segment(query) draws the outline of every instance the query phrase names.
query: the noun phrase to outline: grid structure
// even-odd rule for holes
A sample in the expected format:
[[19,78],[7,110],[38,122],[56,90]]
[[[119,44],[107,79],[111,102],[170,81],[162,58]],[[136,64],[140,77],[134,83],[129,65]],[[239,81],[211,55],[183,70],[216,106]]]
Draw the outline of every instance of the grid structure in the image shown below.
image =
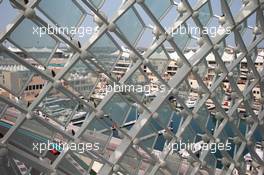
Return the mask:
[[[30,1],[10,0],[11,4],[21,12],[10,28],[0,36],[0,52],[15,61],[23,79],[14,89],[0,84],[1,87],[9,96],[0,96],[0,113],[3,120],[8,116],[12,116],[13,125],[8,125],[6,131],[1,140],[1,161],[1,165],[12,168],[18,172],[15,162],[21,162],[27,171],[47,174],[94,174],[93,168],[96,163],[100,163],[98,174],[184,174],[230,174],[235,173],[244,174],[246,165],[244,157],[249,152],[252,158],[254,174],[258,171],[263,171],[264,164],[263,159],[256,151],[255,146],[262,145],[264,126],[263,120],[264,88],[264,69],[258,70],[255,65],[259,44],[263,41],[264,33],[263,0],[245,0],[241,2],[240,13],[234,14],[232,9],[236,3],[232,0],[219,0],[219,7],[214,7],[215,0],[200,0],[194,3],[187,0],[124,0],[112,15],[103,8],[104,4],[116,0],[34,0]],[[109,84],[127,85],[136,84],[144,84],[149,81],[143,69],[144,66],[156,77],[158,84],[167,87],[165,92],[159,92],[147,103],[142,94],[130,92],[123,93],[111,92],[98,102],[92,102],[92,97],[97,87],[102,85],[102,79]],[[64,150],[53,160],[47,158],[48,152],[34,151],[29,144],[32,138],[39,141],[56,139],[66,143],[99,142],[99,151],[86,151],[82,154],[69,150]],[[41,37],[32,34],[32,28],[55,26],[78,27],[88,18],[92,18],[92,23],[97,26],[97,31],[82,43],[73,36],[58,33]],[[169,143],[179,143],[180,141],[191,142],[205,141],[209,143],[232,142],[232,151],[220,150],[217,155],[207,150],[201,150],[198,155],[188,150],[188,158],[184,158],[179,152],[173,152]],[[193,25],[201,29],[207,26],[215,25],[211,22],[217,20],[222,27],[230,27],[232,33],[222,32],[213,37],[208,34],[202,34],[198,36],[175,34],[177,28],[188,25],[191,20]],[[63,68],[56,73],[47,68],[61,45],[68,47],[72,53]],[[26,102],[20,98],[29,84],[35,76],[41,77],[45,86],[32,102]],[[168,46],[180,57],[176,62],[178,67],[177,72],[171,78],[164,79],[165,71],[155,69],[159,64],[166,65],[172,60],[167,51]],[[129,50],[129,69],[119,79],[111,72],[124,53],[125,49]],[[190,75],[198,82],[198,95],[194,108],[189,108],[186,102],[192,90],[188,82]],[[74,114],[82,111],[86,117],[84,121],[74,134],[66,131]],[[215,63],[213,80],[210,86],[205,82],[208,66],[204,63],[209,54],[213,55]],[[94,86],[84,93],[71,82],[76,77],[87,76],[87,83]],[[241,73],[238,67],[243,59],[246,63],[248,72],[246,83],[242,90],[237,86]],[[56,112],[48,104],[50,99],[71,99],[58,103],[56,107],[68,107],[63,116],[57,118]],[[230,104],[227,110],[222,105],[226,93],[223,87],[224,82],[230,82],[231,95]],[[153,30],[151,34],[154,40],[148,43],[148,48],[142,52],[137,45],[145,39],[146,31]],[[233,47],[234,57],[228,65],[222,59],[225,47]],[[21,50],[27,57],[32,58],[38,64],[33,64],[10,50],[6,43]],[[48,52],[44,59],[40,59],[29,50],[33,48],[46,48]],[[131,127],[126,127],[129,115],[135,107],[139,115]],[[184,52],[193,40],[197,48],[191,57],[187,58]],[[157,52],[164,52],[167,58],[157,63],[151,57]],[[254,87],[259,87],[261,98],[257,100],[252,95]],[[177,127],[172,124],[176,119],[181,121]],[[206,103],[210,101],[214,108],[210,110]],[[246,23],[253,16],[254,25]],[[172,19],[166,19],[170,13],[176,16]],[[175,106],[171,99],[175,99],[178,105]],[[252,41],[248,39],[249,32],[252,36]],[[145,24],[147,19],[152,26]],[[219,8],[219,13],[212,10]],[[11,171],[6,168],[3,172]],[[246,109],[242,114],[241,109]],[[229,43],[233,38],[233,44]]]

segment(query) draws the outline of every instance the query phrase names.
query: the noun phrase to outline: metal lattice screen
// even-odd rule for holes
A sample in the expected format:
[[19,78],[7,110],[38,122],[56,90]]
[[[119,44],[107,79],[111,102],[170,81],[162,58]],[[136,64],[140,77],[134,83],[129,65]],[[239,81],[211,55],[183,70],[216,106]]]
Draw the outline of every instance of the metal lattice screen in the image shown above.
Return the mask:
[[[20,12],[13,22],[0,36],[0,72],[0,82],[1,94],[0,99],[2,160],[7,159],[11,167],[21,173],[18,164],[22,165],[26,173],[83,174],[95,173],[102,174],[221,174],[246,173],[247,162],[245,158],[249,153],[252,165],[251,174],[263,171],[263,154],[257,152],[263,148],[263,82],[263,51],[264,21],[263,14],[264,0],[222,0],[218,2],[211,0],[188,1],[158,0],[42,0],[30,1],[10,0],[14,11]],[[88,149],[82,153],[63,149],[58,156],[49,156],[49,151],[33,150],[31,142],[45,142],[50,141],[65,143],[99,143],[99,150]],[[190,143],[202,142],[209,143],[231,143],[232,150],[218,150],[214,153],[207,150],[193,151],[173,151],[172,144],[181,142]],[[149,85],[153,88],[158,87],[152,97],[144,92],[110,92],[106,94],[102,89],[117,85]],[[191,27],[202,31],[213,26],[229,27],[230,31],[217,31],[213,37],[208,31],[194,34],[175,32],[180,28],[186,31]],[[88,30],[96,29],[91,35],[79,38],[74,31],[65,33],[66,28],[81,28],[85,23],[93,27]],[[73,117],[80,114],[86,119],[73,126]],[[126,65],[125,71],[118,72],[117,66]],[[175,71],[169,73],[168,67],[174,65]],[[66,48],[66,54],[61,58],[62,48]],[[62,27],[63,33],[53,31]],[[196,100],[190,101],[190,96]],[[0,164],[7,166],[4,161]]]

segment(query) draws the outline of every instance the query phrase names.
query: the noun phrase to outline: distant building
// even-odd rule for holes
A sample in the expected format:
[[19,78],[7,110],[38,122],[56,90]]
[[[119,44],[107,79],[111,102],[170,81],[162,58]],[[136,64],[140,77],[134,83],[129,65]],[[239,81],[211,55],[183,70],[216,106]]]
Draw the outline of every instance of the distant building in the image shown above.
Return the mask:
[[[33,101],[34,99],[39,93],[46,83],[41,77],[36,75],[30,80],[28,79],[31,74],[26,68],[20,65],[12,59],[7,59],[7,55],[0,54],[0,84],[13,92],[19,93],[23,87],[24,91],[22,94],[22,99],[29,101]],[[169,80],[177,71],[179,66],[177,64],[179,57],[176,52],[171,52],[167,55],[163,51],[152,53],[149,59],[156,70],[162,75],[165,80]],[[97,78],[92,75],[87,75],[77,71],[67,76],[67,82],[64,83],[65,86],[70,86],[75,90],[85,95],[92,91],[96,82]],[[204,80],[208,87],[210,87],[215,74],[215,69],[217,65],[213,54],[211,53],[206,58],[206,63],[198,67],[202,69],[203,66],[206,70]],[[126,72],[130,68],[131,62],[129,58],[129,51],[122,54],[119,60],[115,64],[115,66],[112,72],[116,75],[117,79],[120,79]],[[55,55],[50,61],[48,65],[48,69],[53,70],[57,72],[64,67],[68,59],[66,59],[69,52],[65,55],[63,51],[59,49],[54,55]],[[247,62],[245,58],[241,62],[239,69],[240,73],[238,80],[238,87],[243,90],[247,79],[248,73]],[[145,66],[142,66],[142,69],[146,74],[151,84],[150,84],[153,91],[158,90],[157,85],[158,78]],[[227,65],[234,60],[234,53],[232,49],[227,49],[224,53],[222,57],[223,62]],[[264,55],[264,50],[259,50],[258,56],[254,62],[257,69],[259,70],[263,69]],[[22,51],[13,48],[9,48],[15,53],[22,57],[25,57],[28,62],[35,66],[40,65],[34,60],[26,57]],[[190,73],[189,79],[189,83],[192,89],[198,89],[199,87],[197,80]],[[253,96],[257,99],[261,98],[260,88],[257,86],[252,89]],[[39,55],[51,51],[46,48],[40,49],[38,53],[36,48],[31,48],[32,53]],[[226,92],[230,92],[230,87],[229,82],[223,82],[223,87]],[[189,50],[185,55],[188,60],[196,53],[192,50]],[[4,95],[3,89],[0,93]],[[26,83],[30,83],[25,87],[24,87]],[[99,88],[103,88],[97,86],[97,92]]]
[[0,66],[0,84],[2,85],[11,91],[17,93],[21,90],[26,83],[29,75],[30,75],[30,73],[25,67],[18,65],[9,65],[7,66]]

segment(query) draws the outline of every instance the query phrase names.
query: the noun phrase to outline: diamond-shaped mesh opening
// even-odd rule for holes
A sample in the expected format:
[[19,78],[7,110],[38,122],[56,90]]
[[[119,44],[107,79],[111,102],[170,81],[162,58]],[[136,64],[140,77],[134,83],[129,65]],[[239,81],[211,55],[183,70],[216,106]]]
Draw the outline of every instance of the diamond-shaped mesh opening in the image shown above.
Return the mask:
[[23,90],[29,81],[30,81],[31,77],[31,76],[35,73],[24,66],[8,56],[7,54],[3,53],[1,53],[5,56],[6,56],[2,63],[1,67],[1,75],[0,84],[2,87],[4,89],[10,93],[16,96],[20,96],[20,94]]
[[[39,9],[52,21],[57,25],[60,26],[68,27],[77,26],[79,23],[83,14],[83,13],[80,7],[77,3],[73,1],[69,1],[66,3],[65,3],[62,1],[40,1],[38,5]],[[70,17],[65,18],[64,16],[67,15],[70,11]]]
[[95,71],[91,68],[87,62],[80,60],[78,60],[69,70],[67,73],[63,78],[65,81],[64,83],[69,85],[70,87],[68,88],[73,88],[73,89],[81,94],[85,97],[88,98],[94,89],[97,82],[98,76]]
[[92,5],[96,8],[100,8],[103,4],[105,1],[106,0],[92,0],[90,1]]
[[129,108],[129,104],[123,99],[122,98],[120,95],[116,94],[111,99],[103,108],[104,112],[108,115],[109,115],[109,119],[110,118],[116,123],[120,125],[122,125],[127,115],[127,112]]
[[162,50],[165,48],[161,46],[149,57],[150,61],[150,62],[153,66],[155,71],[161,75],[163,75],[165,73],[166,69],[168,66],[169,59],[169,55],[167,55],[166,51]]
[[97,63],[102,66],[103,66],[104,69],[108,69],[109,70],[113,69],[115,62],[119,57],[120,51],[117,47],[113,40],[111,36],[107,34],[105,34],[99,38],[89,50],[94,56],[95,54],[95,60],[99,62]]
[[[39,105],[38,104],[37,110],[39,110],[43,112],[43,116],[46,117],[50,118],[53,120],[57,121],[59,124],[64,125],[69,121],[67,120],[71,120],[77,112],[78,110],[79,109],[83,108],[83,105],[75,101],[70,97],[61,92],[54,88],[50,90],[50,91],[43,99]],[[79,111],[83,111],[81,110],[79,110]]]
[[[141,19],[137,16],[138,14],[135,8],[132,7],[126,11],[116,22],[116,24],[119,30],[127,39],[131,44],[135,44],[140,36],[143,30],[144,25]],[[126,25],[127,21],[131,21],[131,24],[133,25]]]
[[[18,47],[26,52],[38,61],[43,64],[46,65],[47,61],[52,53],[54,48],[56,44],[56,42],[51,36],[44,34],[44,36],[37,35],[41,32],[42,28],[41,28],[33,22],[27,19],[24,19],[10,35],[10,39],[13,44],[18,46]],[[43,54],[39,55],[36,53],[38,48],[42,48],[43,50]],[[36,32],[33,30],[38,30],[39,28],[39,32],[34,33]]]

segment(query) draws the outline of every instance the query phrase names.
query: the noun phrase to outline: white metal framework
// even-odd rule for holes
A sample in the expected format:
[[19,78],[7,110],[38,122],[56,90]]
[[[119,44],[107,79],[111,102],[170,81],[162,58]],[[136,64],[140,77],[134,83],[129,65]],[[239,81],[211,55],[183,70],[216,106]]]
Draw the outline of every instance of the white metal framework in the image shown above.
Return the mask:
[[[258,50],[264,38],[264,0],[218,0],[199,0],[195,1],[181,0],[128,0],[120,1],[117,11],[105,11],[104,4],[117,0],[10,0],[11,5],[21,13],[14,21],[13,25],[0,35],[0,54],[16,65],[23,80],[11,88],[0,82],[0,89],[4,92],[0,97],[1,133],[4,132],[0,145],[1,174],[27,174],[95,174],[94,166],[98,164],[98,174],[223,174],[246,174],[246,155],[250,154],[254,173],[263,173],[264,163],[263,158],[255,151],[258,145],[263,151],[264,125],[264,69],[257,70],[255,63],[258,57]],[[128,85],[141,83],[138,76],[146,77],[143,84],[149,79],[144,67],[157,79],[158,84],[166,86],[166,92],[159,91],[153,99],[142,98],[144,94],[129,92],[121,93],[111,92],[106,94],[102,100],[94,101],[93,95],[97,93],[95,88],[102,85],[102,79],[109,84]],[[53,159],[48,156],[48,151],[41,152],[33,150],[31,142],[42,142],[58,140],[69,143],[99,143],[100,150],[88,150],[83,153],[63,149],[60,154]],[[91,16],[90,24],[98,27],[97,31],[83,42],[77,41],[76,36],[57,33],[40,37],[32,34],[33,28],[54,26],[61,27],[79,27]],[[233,148],[229,151],[221,150],[214,154],[207,150],[202,150],[197,153],[187,150],[187,158],[172,149],[170,144],[181,142],[193,142],[222,143],[231,142]],[[218,32],[214,37],[204,33],[200,35],[175,34],[177,28],[189,25],[191,20],[192,25],[200,29],[214,25],[230,28],[231,32]],[[48,69],[61,46],[67,46],[71,54],[63,68],[58,71]],[[39,77],[43,83],[43,88],[31,102],[23,100],[23,95],[35,77]],[[165,71],[158,70],[157,66],[169,64],[172,50],[179,56],[176,62],[178,69],[174,75],[165,80]],[[119,78],[113,74],[114,68],[129,49],[129,69]],[[88,76],[88,83],[93,87],[84,93],[70,82],[73,75]],[[190,108],[186,102],[193,91],[188,81],[190,76],[198,82],[197,99],[194,107]],[[85,114],[85,120],[74,133],[68,132],[73,116],[78,113]],[[203,66],[209,54],[213,58],[215,63],[212,82],[209,86],[206,80],[208,65]],[[247,73],[245,83],[242,90],[238,85],[242,72],[238,66],[246,62]],[[234,56],[228,64],[222,60],[226,47],[234,49]],[[161,50],[167,57],[157,65],[152,56]],[[41,59],[31,52],[31,48],[46,49],[46,55]],[[142,51],[139,46],[139,42],[145,42],[146,34],[155,40],[145,43],[148,47]],[[10,45],[23,53],[25,57],[34,59],[34,64],[10,49]],[[196,52],[188,58],[185,53],[193,43]],[[229,105],[227,109],[223,107],[224,97],[230,91]],[[260,90],[260,99],[253,97],[253,90],[257,86]],[[128,120],[134,109],[140,114],[133,120]],[[56,109],[64,110],[63,115],[58,118]],[[223,88],[225,82],[229,83],[229,91]],[[233,14],[235,8],[240,8],[240,13]],[[1,59],[0,66],[5,65],[6,59]],[[208,102],[214,107],[209,109]],[[179,119],[178,125],[173,124]],[[60,101],[50,106],[56,100]],[[13,119],[11,125],[10,115]],[[146,33],[151,29],[152,33]],[[249,39],[251,34],[253,39]]]

